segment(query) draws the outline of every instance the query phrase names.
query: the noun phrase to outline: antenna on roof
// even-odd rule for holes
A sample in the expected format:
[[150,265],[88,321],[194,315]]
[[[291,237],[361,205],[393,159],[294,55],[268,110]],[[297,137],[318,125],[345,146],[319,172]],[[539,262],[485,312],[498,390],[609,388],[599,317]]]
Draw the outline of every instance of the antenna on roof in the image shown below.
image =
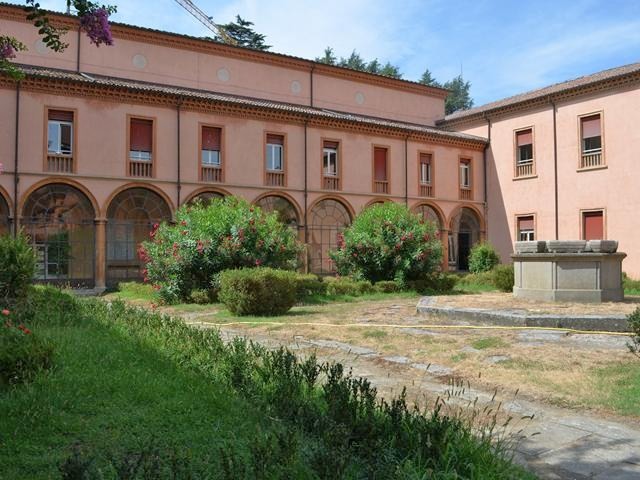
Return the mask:
[[237,41],[235,39],[228,35],[224,28],[214,22],[213,21],[213,17],[209,16],[190,0],[175,0],[175,1],[207,28],[223,40],[224,43],[233,45],[237,45]]

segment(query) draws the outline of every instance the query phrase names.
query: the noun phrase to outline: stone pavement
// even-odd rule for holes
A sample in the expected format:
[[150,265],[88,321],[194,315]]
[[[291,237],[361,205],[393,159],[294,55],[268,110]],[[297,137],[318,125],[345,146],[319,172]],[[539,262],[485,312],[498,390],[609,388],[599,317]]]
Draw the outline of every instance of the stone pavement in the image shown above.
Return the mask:
[[[614,480],[640,479],[640,426],[631,421],[626,423],[600,418],[594,414],[565,409],[521,399],[512,393],[500,392],[501,409],[515,420],[509,433],[515,444],[515,460],[538,474],[542,478],[569,480],[573,479]],[[315,352],[321,361],[339,361],[352,369],[354,375],[365,377],[375,385],[382,396],[397,395],[405,385],[409,399],[434,398],[439,395],[446,397],[452,386],[446,380],[451,371],[448,367],[440,365],[413,363],[409,358],[401,356],[387,356],[372,349],[342,342],[297,336],[287,339],[255,331],[229,329],[225,327],[220,332],[226,340],[240,335],[272,348],[283,346],[303,352]],[[478,404],[495,405],[494,392],[482,391],[467,387],[457,401],[465,403],[478,399]],[[195,318],[186,322],[205,328],[212,328],[210,324],[199,322]]]

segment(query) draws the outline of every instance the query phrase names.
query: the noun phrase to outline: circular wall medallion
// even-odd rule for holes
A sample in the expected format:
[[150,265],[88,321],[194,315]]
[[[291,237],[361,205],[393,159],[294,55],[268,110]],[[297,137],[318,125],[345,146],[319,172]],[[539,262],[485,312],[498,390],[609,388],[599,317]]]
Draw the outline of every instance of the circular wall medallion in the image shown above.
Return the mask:
[[299,81],[295,80],[291,82],[291,84],[290,89],[292,93],[297,94],[299,94],[301,91],[301,84]]
[[142,69],[146,67],[147,65],[147,60],[145,56],[141,54],[137,54],[133,56],[132,61],[133,66],[137,68]]
[[42,40],[38,39],[34,44],[35,50],[40,54],[44,55],[48,53],[49,51],[48,47],[46,45]]
[[230,78],[230,72],[225,68],[219,68],[217,72],[217,79],[223,82],[227,82]]
[[362,105],[365,101],[365,97],[363,93],[361,92],[357,92],[355,95],[355,100],[357,104]]

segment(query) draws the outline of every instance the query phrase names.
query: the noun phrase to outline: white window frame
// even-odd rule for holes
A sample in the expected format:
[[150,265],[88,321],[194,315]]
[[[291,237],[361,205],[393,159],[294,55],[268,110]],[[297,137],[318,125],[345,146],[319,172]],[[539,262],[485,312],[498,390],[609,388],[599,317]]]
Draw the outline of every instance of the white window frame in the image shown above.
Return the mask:
[[460,187],[466,189],[470,189],[471,187],[470,167],[470,163],[465,161],[460,161]]
[[[335,148],[323,147],[323,171],[325,176],[338,177],[338,150]],[[333,163],[333,170],[331,167]]]
[[[48,120],[47,139],[47,149],[49,154],[64,155],[73,155],[73,122],[54,120]],[[69,128],[69,134],[70,142],[68,151],[62,151],[62,127],[65,126]],[[56,128],[56,132],[51,132],[52,127]],[[54,133],[56,138],[52,139],[52,133]],[[52,149],[52,140],[55,142]]]
[[[284,150],[283,145],[267,143],[266,147],[267,165],[267,171],[282,172],[284,169],[284,157],[283,159]],[[276,164],[275,160],[277,157],[279,160],[279,168]]]
[[518,230],[518,241],[534,241],[535,239],[535,231],[532,229],[526,229],[522,230]]
[[202,166],[213,167],[221,167],[221,154],[220,150],[212,150],[202,149],[201,154],[201,162]]
[[420,165],[420,183],[423,185],[431,185],[431,163],[429,162],[421,162]]

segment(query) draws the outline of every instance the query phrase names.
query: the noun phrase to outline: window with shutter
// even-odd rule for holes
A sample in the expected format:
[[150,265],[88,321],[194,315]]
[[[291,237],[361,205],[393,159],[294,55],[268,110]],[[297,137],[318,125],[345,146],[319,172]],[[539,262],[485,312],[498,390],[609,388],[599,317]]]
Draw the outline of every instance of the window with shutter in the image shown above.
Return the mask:
[[221,164],[221,128],[202,126],[201,139],[202,146],[201,147],[201,159],[202,165],[207,166],[219,167]]
[[604,239],[603,211],[592,211],[590,212],[583,212],[583,240],[599,240]]
[[129,149],[130,153],[130,160],[139,162],[143,161],[152,162],[153,129],[153,121],[146,119],[130,118],[130,145]]
[[517,241],[535,241],[534,218],[531,214],[528,216],[522,216],[517,218]]

